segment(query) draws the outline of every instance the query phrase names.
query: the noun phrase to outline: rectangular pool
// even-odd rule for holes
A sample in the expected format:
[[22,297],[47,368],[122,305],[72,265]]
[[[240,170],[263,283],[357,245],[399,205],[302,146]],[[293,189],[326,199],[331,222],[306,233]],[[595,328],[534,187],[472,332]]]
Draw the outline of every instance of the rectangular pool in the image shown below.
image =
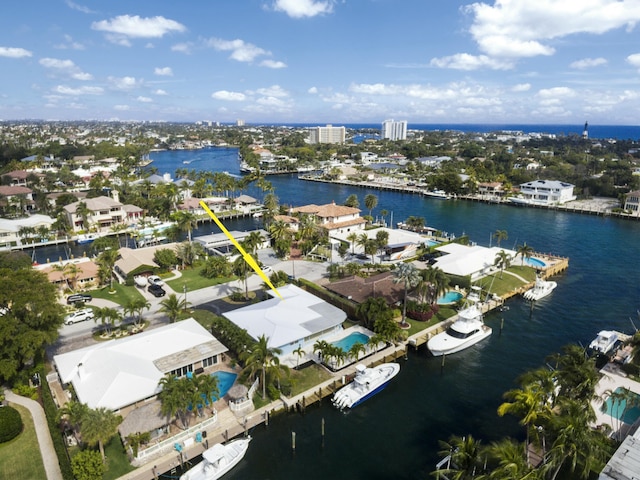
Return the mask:
[[344,352],[348,352],[355,343],[359,343],[365,346],[368,342],[370,337],[363,333],[355,332],[335,342],[330,343],[337,347],[342,349]]
[[630,425],[634,424],[640,417],[640,396],[621,387],[614,390],[614,394],[619,395],[625,394],[626,391],[630,396],[630,405],[627,405],[627,400],[623,398],[619,399],[613,399],[610,397],[605,401],[606,407],[605,413],[612,417]]

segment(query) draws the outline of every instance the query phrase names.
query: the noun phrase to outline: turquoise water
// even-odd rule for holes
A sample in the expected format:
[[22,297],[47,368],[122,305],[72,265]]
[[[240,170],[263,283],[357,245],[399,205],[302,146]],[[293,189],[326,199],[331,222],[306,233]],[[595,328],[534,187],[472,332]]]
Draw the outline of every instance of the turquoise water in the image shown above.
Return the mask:
[[[631,403],[628,407],[626,399],[612,400],[612,397],[607,398],[606,403],[606,413],[610,416],[630,425],[640,418],[640,396],[630,391],[631,399]],[[615,390],[614,394],[623,394],[626,390],[620,387]]]
[[463,294],[459,292],[453,291],[448,291],[445,295],[441,297],[437,300],[437,304],[441,305],[445,305],[450,304],[457,302],[463,298]]
[[425,243],[427,247],[431,247],[435,246],[440,245],[440,242],[433,240],[427,240]]
[[526,263],[531,266],[534,267],[543,267],[547,264],[543,261],[534,257],[533,257],[526,259]]
[[230,372],[222,371],[218,371],[210,374],[218,379],[218,385],[219,395],[217,399],[224,397],[229,390],[233,385],[237,377],[237,374]]
[[331,343],[335,346],[341,348],[344,352],[348,352],[355,343],[359,343],[365,346],[369,340],[369,336],[365,334],[358,332],[354,332],[338,341]]

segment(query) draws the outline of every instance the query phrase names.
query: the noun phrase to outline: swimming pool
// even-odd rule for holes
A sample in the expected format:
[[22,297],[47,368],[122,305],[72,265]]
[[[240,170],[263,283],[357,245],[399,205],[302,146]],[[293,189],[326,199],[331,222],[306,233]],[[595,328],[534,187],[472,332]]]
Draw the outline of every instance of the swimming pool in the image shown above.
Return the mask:
[[335,342],[332,342],[331,344],[342,349],[344,352],[348,352],[354,344],[359,343],[363,345],[366,345],[370,337],[367,335],[359,332],[355,332]]
[[231,388],[237,377],[237,374],[231,372],[223,371],[217,371],[211,374],[211,376],[216,377],[218,381],[219,396],[216,397],[216,399],[222,398],[229,390]]
[[531,266],[534,267],[538,268],[545,267],[546,263],[543,261],[537,258],[533,257],[526,259],[526,263]]
[[424,242],[427,247],[433,247],[439,245],[440,245],[441,242],[434,240],[426,240],[428,241]]
[[463,298],[463,294],[459,292],[452,290],[447,292],[446,293],[446,294],[437,300],[437,304],[442,305],[447,305],[452,304],[457,302]]
[[[631,396],[632,404],[627,408],[627,400],[623,398],[614,400],[610,396],[606,401],[606,414],[627,424],[632,425],[640,416],[640,395],[627,391]],[[617,396],[625,393],[625,389],[619,386],[614,392]]]

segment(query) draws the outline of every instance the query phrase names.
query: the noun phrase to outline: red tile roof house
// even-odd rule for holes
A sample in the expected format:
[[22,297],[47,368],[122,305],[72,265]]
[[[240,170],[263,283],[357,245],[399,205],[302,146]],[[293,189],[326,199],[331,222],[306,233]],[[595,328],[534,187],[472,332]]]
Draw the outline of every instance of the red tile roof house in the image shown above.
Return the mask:
[[33,201],[33,191],[29,188],[21,186],[0,186],[0,207],[8,208],[12,206],[24,212],[35,210],[35,205]]
[[305,214],[313,216],[317,224],[322,228],[326,229],[330,237],[334,233],[342,233],[365,230],[366,220],[360,216],[361,209],[346,206],[336,205],[334,201],[333,203],[319,206],[313,204],[294,208],[290,210],[291,215],[300,214]]

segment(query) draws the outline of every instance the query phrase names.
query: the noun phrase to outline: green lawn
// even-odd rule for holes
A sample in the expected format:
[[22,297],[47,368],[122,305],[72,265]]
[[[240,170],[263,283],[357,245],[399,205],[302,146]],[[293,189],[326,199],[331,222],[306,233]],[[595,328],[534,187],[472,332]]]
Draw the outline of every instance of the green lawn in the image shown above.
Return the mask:
[[15,409],[19,411],[24,425],[24,430],[20,435],[11,441],[6,443],[0,444],[0,478],[7,479],[42,479],[46,478],[45,470],[39,448],[32,417],[27,409],[19,405],[11,404]]
[[135,298],[144,298],[135,286],[128,286],[117,283],[113,284],[115,293],[110,293],[110,287],[108,286],[88,292],[95,298],[99,298],[109,300],[117,303],[122,306],[124,306],[129,303],[129,301]]
[[508,292],[515,290],[525,284],[518,278],[506,272],[511,272],[523,278],[529,282],[533,282],[536,276],[536,272],[534,268],[524,266],[512,266],[504,272],[498,272],[483,278],[479,281],[476,284],[482,287],[483,293],[488,292],[492,294],[502,295]]
[[235,279],[235,277],[225,277],[210,279],[200,275],[201,268],[189,268],[191,269],[186,269],[181,272],[181,277],[174,280],[167,281],[167,283],[174,291],[179,293],[182,292],[185,284],[187,288],[187,292],[224,283],[226,283]]
[[323,368],[315,364],[309,366],[300,370],[291,370],[292,390],[291,397],[302,393],[315,387],[323,382],[332,378],[332,375]]
[[107,463],[108,471],[103,475],[103,480],[111,480],[116,479],[135,469],[130,463],[121,441],[120,436],[116,434],[105,447],[105,455],[107,459]]

